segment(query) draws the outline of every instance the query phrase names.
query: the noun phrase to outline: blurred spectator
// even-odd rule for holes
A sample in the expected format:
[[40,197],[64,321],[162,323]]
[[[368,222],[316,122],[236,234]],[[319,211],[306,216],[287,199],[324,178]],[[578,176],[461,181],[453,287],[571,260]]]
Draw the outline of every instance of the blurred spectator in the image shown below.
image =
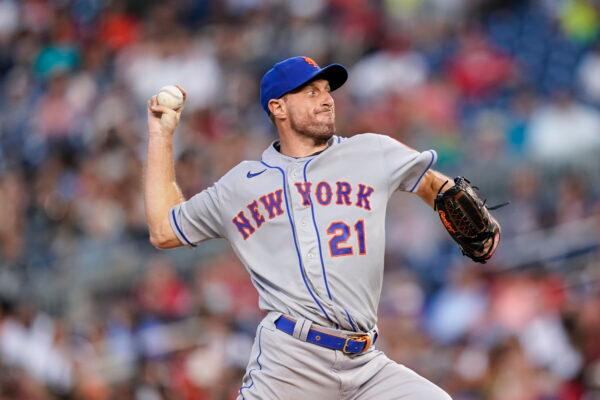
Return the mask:
[[455,84],[461,91],[464,96],[476,98],[490,94],[507,80],[513,72],[514,67],[511,59],[497,49],[493,48],[483,35],[476,31],[466,31],[460,35],[459,48],[449,64],[449,74]]
[[190,314],[192,304],[191,297],[187,287],[178,278],[168,260],[159,258],[151,262],[145,275],[139,291],[139,299],[142,310],[150,315],[157,317],[161,319],[170,320],[182,317]]
[[73,22],[69,17],[65,10],[53,10],[54,12],[51,11],[53,21],[49,28],[50,40],[40,50],[35,60],[34,69],[38,77],[44,79],[58,72],[66,72],[74,70],[79,64],[80,54],[76,44],[75,29]]
[[17,29],[19,25],[19,9],[15,1],[11,0],[2,0],[0,3],[0,43],[4,44],[14,33]]
[[527,90],[523,90],[516,95],[510,106],[510,117],[507,124],[507,144],[511,152],[516,156],[520,157],[524,155],[529,134],[531,117],[536,108],[538,100],[533,92]]
[[185,31],[178,29],[161,32],[150,41],[146,40],[128,48],[120,55],[117,62],[120,75],[124,81],[132,90],[138,103],[143,104],[163,86],[176,83],[185,88],[188,96],[186,107],[192,112],[196,109],[208,107],[215,100],[219,100],[218,94],[222,86],[221,77],[221,70],[215,57],[211,43],[206,40],[189,38]]
[[565,92],[559,92],[553,98],[552,103],[539,107],[532,116],[528,141],[528,150],[532,158],[547,165],[557,165],[585,163],[592,154],[596,154],[600,148],[600,114],[597,110],[579,103],[569,94]]
[[421,55],[407,47],[402,40],[388,38],[389,43],[380,50],[367,56],[357,63],[350,71],[349,91],[362,102],[385,101],[386,97],[394,94],[405,95],[418,88],[425,81],[427,74],[425,61]]
[[541,189],[538,175],[534,170],[527,168],[521,168],[513,171],[510,180],[510,189],[511,213],[503,220],[503,231],[506,236],[515,236],[520,233],[535,232],[541,228],[540,221],[540,215],[543,211],[543,204],[537,204],[538,194]]
[[411,108],[412,122],[422,128],[429,129],[437,135],[441,136],[445,134],[454,136],[458,127],[458,105],[459,100],[455,87],[446,81],[432,78],[408,94],[411,101]]
[[485,290],[485,286],[474,270],[456,270],[451,278],[450,283],[433,297],[430,307],[428,326],[428,332],[432,338],[444,344],[448,344],[459,340],[469,333],[477,329],[477,325],[481,324],[489,300]]
[[4,201],[4,206],[0,208],[0,259],[4,259],[9,263],[17,261],[22,250],[25,224],[25,210],[27,206],[26,190],[23,184],[23,175],[18,171],[12,171],[0,176],[0,196]]
[[59,391],[67,391],[72,386],[72,366],[69,359],[69,350],[65,342],[65,331],[60,327],[59,322],[42,313],[38,313],[31,307],[23,304],[18,311],[15,319],[5,315],[2,322],[0,333],[0,353],[7,364],[21,368],[37,380]]
[[585,96],[587,100],[592,102],[596,105],[600,105],[600,46],[597,45],[594,49],[585,55],[582,60],[578,71],[579,87]]
[[63,140],[73,136],[80,132],[76,132],[76,124],[81,120],[77,119],[76,111],[71,105],[67,98],[67,88],[69,81],[68,75],[56,72],[49,80],[47,92],[42,96],[34,110],[36,131],[42,136],[42,140],[50,142]]
[[597,4],[589,0],[565,0],[560,10],[560,19],[561,25],[567,37],[575,41],[588,42],[596,38],[600,27],[600,22],[597,9]]
[[99,39],[112,51],[118,51],[131,45],[135,44],[139,37],[140,33],[140,29],[138,21],[132,15],[128,15],[125,11],[125,3],[117,2],[112,2],[111,9],[106,11],[103,15],[100,27]]

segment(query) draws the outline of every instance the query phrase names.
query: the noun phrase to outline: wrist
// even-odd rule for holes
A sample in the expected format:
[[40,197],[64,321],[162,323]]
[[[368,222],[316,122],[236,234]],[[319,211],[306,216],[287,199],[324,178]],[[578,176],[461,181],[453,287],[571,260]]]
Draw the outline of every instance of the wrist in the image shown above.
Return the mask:
[[172,141],[173,135],[172,133],[168,133],[161,130],[150,130],[149,133],[149,139],[156,140],[161,140]]

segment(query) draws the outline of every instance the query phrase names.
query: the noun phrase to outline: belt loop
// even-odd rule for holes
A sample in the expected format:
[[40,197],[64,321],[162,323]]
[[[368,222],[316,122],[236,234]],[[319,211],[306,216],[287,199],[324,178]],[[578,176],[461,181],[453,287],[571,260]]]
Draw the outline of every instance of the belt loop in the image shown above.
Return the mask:
[[312,325],[312,321],[310,321],[304,318],[297,318],[295,323],[294,330],[292,336],[300,340],[305,341],[307,340],[307,337],[310,329]]
[[301,330],[300,335],[300,340],[305,341],[307,341],[307,339],[309,332],[311,329],[313,323],[309,320],[305,320],[305,322]]
[[294,330],[292,336],[298,339],[306,342],[308,334],[312,325],[312,321],[308,320],[304,318],[298,318],[295,323]]
[[368,334],[371,340],[371,343],[374,344],[378,337],[379,333],[377,325],[376,325],[366,334]]
[[305,319],[303,318],[297,318],[295,322],[294,329],[292,335],[294,337],[298,339],[300,338],[300,334],[302,326],[304,325]]

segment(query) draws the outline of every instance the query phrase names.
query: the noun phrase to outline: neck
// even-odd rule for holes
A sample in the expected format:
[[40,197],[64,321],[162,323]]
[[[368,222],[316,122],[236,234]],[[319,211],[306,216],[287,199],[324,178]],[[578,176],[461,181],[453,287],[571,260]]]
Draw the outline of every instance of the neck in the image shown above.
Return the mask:
[[287,134],[280,131],[279,133],[280,141],[280,152],[284,155],[297,158],[309,156],[315,153],[323,150],[328,147],[329,140],[323,141],[319,141],[312,138],[301,135],[294,132],[287,132]]

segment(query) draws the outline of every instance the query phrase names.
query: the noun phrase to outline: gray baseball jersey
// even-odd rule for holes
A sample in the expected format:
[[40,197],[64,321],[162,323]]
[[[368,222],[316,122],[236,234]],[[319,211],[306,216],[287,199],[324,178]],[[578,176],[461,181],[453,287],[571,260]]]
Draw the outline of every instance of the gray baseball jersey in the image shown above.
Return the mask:
[[384,269],[385,217],[388,200],[395,190],[414,192],[426,171],[436,162],[436,151],[418,152],[385,135],[367,133],[348,138],[333,136],[325,150],[315,155],[299,158],[288,157],[277,151],[275,142],[265,150],[260,161],[242,161],[212,186],[170,210],[171,226],[183,244],[192,246],[211,238],[225,237],[248,271],[259,294],[259,305],[262,310],[276,311],[311,320],[320,325],[346,330],[366,332],[375,326]]

